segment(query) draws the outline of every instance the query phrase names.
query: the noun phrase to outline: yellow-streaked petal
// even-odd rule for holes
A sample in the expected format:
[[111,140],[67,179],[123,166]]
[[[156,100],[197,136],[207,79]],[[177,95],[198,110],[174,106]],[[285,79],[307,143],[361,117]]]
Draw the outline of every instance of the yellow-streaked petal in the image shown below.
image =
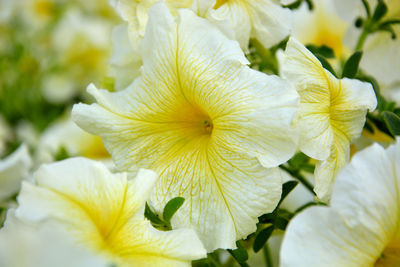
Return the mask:
[[330,195],[333,181],[339,171],[349,159],[349,147],[351,142],[360,135],[364,124],[367,110],[373,111],[377,104],[376,96],[370,84],[356,80],[335,78],[331,73],[324,69],[318,59],[298,41],[293,37],[289,39],[283,60],[282,69],[284,76],[293,83],[300,95],[300,107],[293,125],[299,131],[299,148],[307,155],[318,160],[315,171],[315,191],[320,199],[328,200]]
[[90,132],[101,136],[119,169],[134,172],[141,167],[156,170],[161,177],[152,195],[152,204],[159,212],[169,199],[178,196],[184,196],[186,200],[173,222],[176,227],[189,226],[196,230],[209,251],[219,248],[234,248],[236,240],[244,237],[254,231],[257,216],[274,209],[280,195],[280,176],[274,169],[268,170],[263,167],[275,167],[286,161],[294,154],[296,145],[289,127],[297,107],[298,96],[294,88],[278,77],[266,75],[250,69],[247,61],[237,42],[228,39],[208,21],[187,10],[180,11],[176,22],[163,4],[158,4],[150,9],[150,17],[143,42],[143,62],[142,75],[124,91],[113,93],[91,87],[89,91],[99,103],[88,106],[81,104],[74,107],[73,115],[79,125]]
[[146,261],[153,266],[189,266],[191,260],[200,258],[205,256],[205,251],[193,230],[182,229],[177,231],[161,232],[152,228],[149,221],[145,220],[143,215],[144,205],[150,194],[157,177],[154,172],[147,170],[140,170],[136,178],[128,181],[125,173],[119,173],[113,174],[101,163],[82,158],[72,158],[64,161],[42,166],[35,174],[36,186],[25,182],[18,198],[19,206],[16,212],[17,216],[34,222],[47,221],[53,221],[67,232],[74,239],[76,243],[90,248],[93,252],[110,259],[122,266],[142,266]]
[[56,225],[50,222],[31,223],[25,220],[21,220],[15,216],[15,209],[9,209],[3,226],[0,230],[0,266],[7,267],[67,267],[109,267],[111,262],[92,253],[89,249],[74,243],[70,236]]

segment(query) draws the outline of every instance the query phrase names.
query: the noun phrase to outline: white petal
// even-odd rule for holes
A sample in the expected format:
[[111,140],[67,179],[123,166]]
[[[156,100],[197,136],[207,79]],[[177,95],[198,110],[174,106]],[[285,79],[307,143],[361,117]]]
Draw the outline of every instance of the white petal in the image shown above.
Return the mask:
[[21,145],[15,152],[0,162],[0,200],[10,197],[18,192],[20,188],[22,180],[26,179],[28,177],[30,169],[32,166],[32,160],[29,154],[28,149],[25,145]]
[[240,43],[240,47],[245,51],[249,50],[248,49],[248,45],[252,29],[252,25],[250,15],[246,5],[248,5],[242,1],[227,1],[226,3],[216,9],[210,9],[208,15],[211,19],[211,21],[229,21],[230,24],[235,34],[235,39]]
[[72,266],[81,267],[105,267],[111,265],[106,260],[91,253],[81,246],[74,244],[66,233],[52,224],[44,222],[40,224],[34,224],[23,221],[15,217],[13,208],[8,211],[5,224],[0,231],[0,266],[8,267],[12,267],[16,266],[21,267],[68,267]]
[[[355,155],[352,159],[351,163],[345,167],[338,177],[334,187],[334,191],[331,202],[332,206],[345,217],[348,224],[352,225],[354,220],[360,221],[378,236],[380,236],[383,240],[388,239],[393,235],[397,228],[398,214],[400,209],[398,201],[398,190],[396,174],[399,158],[391,157],[385,153],[384,149],[376,143]],[[400,150],[398,145],[390,147],[391,151],[398,153]]]
[[263,44],[267,48],[268,48],[276,44],[287,36],[288,36],[291,30],[292,22],[292,13],[289,9],[283,8],[279,5],[269,0],[263,0],[261,1],[249,1],[249,7],[250,15],[253,27],[251,35]]
[[285,77],[295,85],[300,95],[300,107],[297,118],[293,125],[299,130],[300,138],[299,145],[301,150],[309,156],[313,158],[322,160],[327,158],[330,154],[330,150],[333,140],[333,133],[329,122],[330,90],[330,83],[335,83],[331,74],[324,70],[317,58],[300,43],[295,38],[290,38],[288,42],[283,60],[282,72]]
[[370,266],[380,254],[384,246],[379,237],[369,232],[367,228],[360,222],[351,226],[347,225],[343,219],[337,211],[333,209],[325,207],[313,207],[309,208],[292,219],[287,228],[280,252],[281,266],[285,267],[294,266],[304,267],[315,266],[327,267],[336,266]]
[[118,90],[125,88],[134,81],[134,80],[139,74],[140,68],[142,64],[140,52],[139,42],[135,45],[129,40],[128,31],[128,27],[124,24],[116,26],[113,30],[112,34],[113,46],[113,54],[109,61],[110,67],[110,75],[115,78],[115,88]]

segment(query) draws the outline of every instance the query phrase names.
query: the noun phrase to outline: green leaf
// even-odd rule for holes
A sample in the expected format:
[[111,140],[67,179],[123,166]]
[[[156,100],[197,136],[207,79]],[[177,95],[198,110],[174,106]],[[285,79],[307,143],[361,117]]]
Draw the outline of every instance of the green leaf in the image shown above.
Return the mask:
[[185,199],[182,197],[178,197],[171,199],[165,206],[163,212],[163,219],[168,223],[170,223],[170,221],[173,216],[177,211],[183,204]]
[[64,146],[60,146],[58,150],[54,157],[55,161],[59,161],[69,158],[70,156],[68,152]]
[[317,54],[321,55],[326,58],[334,58],[335,56],[333,49],[325,45],[320,46],[312,45],[314,44],[310,44],[305,47],[313,53],[313,54]]
[[234,257],[237,262],[242,263],[246,262],[248,259],[248,254],[245,248],[244,249],[240,242],[241,241],[236,241],[237,249],[233,250],[228,249],[228,252]]
[[368,4],[367,0],[362,0],[362,3],[366,12],[368,19],[371,15],[371,13],[369,3]]
[[324,68],[330,72],[336,77],[337,77],[337,76],[333,68],[330,64],[323,56],[319,54],[315,54],[315,55],[321,63]]
[[153,224],[158,225],[164,225],[164,223],[150,208],[146,202],[145,206],[145,210],[144,214],[147,219],[150,220]]
[[362,56],[362,52],[360,51],[358,51],[353,54],[350,57],[346,62],[343,69],[342,78],[346,77],[349,78],[354,78],[358,71],[359,64]]
[[264,245],[267,241],[271,235],[274,229],[274,226],[270,226],[260,231],[256,237],[253,244],[253,248],[254,252],[258,252]]
[[383,0],[378,0],[378,3],[375,9],[374,13],[371,20],[378,21],[387,13],[388,9],[386,5]]
[[303,1],[304,0],[298,0],[292,3],[287,5],[284,5],[282,6],[288,8],[292,10],[294,9],[298,9]]
[[285,183],[284,183],[282,187],[282,190],[281,199],[280,199],[278,204],[277,207],[281,206],[280,205],[290,192],[297,186],[298,182],[296,181],[289,181]]
[[395,114],[395,113],[387,111],[385,111],[384,113],[383,111],[384,120],[389,130],[394,136],[399,135],[400,135],[400,117]]

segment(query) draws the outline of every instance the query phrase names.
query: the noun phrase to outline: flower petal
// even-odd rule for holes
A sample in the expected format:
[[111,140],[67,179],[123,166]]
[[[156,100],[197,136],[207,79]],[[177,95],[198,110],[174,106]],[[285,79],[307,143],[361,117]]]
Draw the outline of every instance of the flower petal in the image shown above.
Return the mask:
[[333,266],[370,266],[379,255],[379,249],[383,249],[383,243],[376,242],[380,239],[372,233],[368,232],[368,230],[364,225],[360,223],[350,226],[346,224],[342,217],[336,210],[325,207],[311,207],[301,213],[291,220],[285,234],[280,253],[281,262],[281,266],[297,266],[301,267],[316,266],[326,267]]

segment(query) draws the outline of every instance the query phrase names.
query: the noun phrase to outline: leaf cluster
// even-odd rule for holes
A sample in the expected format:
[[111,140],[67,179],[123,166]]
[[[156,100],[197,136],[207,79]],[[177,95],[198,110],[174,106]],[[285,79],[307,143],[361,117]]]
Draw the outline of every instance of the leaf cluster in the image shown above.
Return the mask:
[[171,199],[165,206],[163,210],[162,216],[157,215],[154,211],[153,212],[147,203],[145,205],[145,209],[144,214],[146,218],[150,221],[155,228],[165,231],[172,230],[171,221],[171,220],[173,216],[183,204],[185,199],[182,197],[178,197]]

